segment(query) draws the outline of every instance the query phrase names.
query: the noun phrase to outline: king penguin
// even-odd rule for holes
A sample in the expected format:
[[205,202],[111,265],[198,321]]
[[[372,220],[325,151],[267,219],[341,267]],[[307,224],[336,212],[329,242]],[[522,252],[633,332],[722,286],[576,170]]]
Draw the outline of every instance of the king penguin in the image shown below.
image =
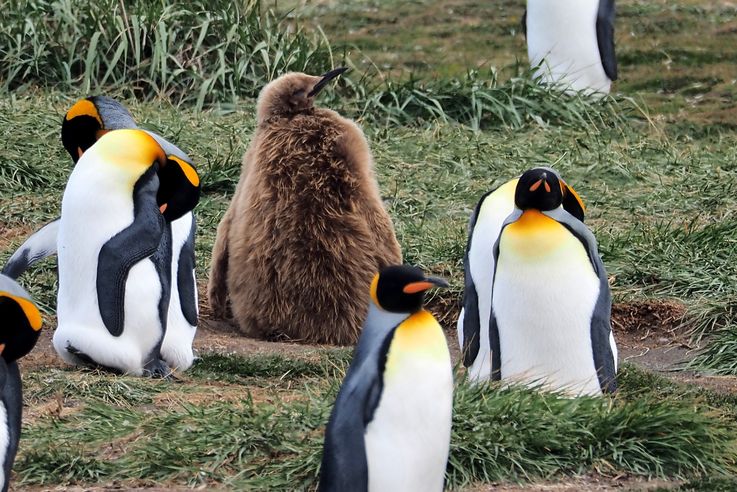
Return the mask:
[[261,92],[257,104],[257,130],[245,155],[239,183],[229,207],[219,225],[213,250],[208,292],[209,301],[215,316],[226,317],[228,302],[242,333],[267,339],[284,338],[302,342],[353,345],[358,338],[368,307],[366,296],[373,272],[401,261],[401,254],[390,217],[383,205],[373,168],[373,160],[364,134],[355,123],[326,108],[314,107],[315,98],[328,83],[347,69],[339,68],[317,77],[301,73],[288,73],[267,84]]
[[[195,271],[195,217],[193,212],[187,212],[181,218],[171,221],[172,265],[171,296],[168,313],[167,330],[161,349],[162,357],[171,368],[183,371],[190,367],[194,358],[192,347],[197,325],[198,307]],[[92,96],[78,101],[68,110],[63,119],[61,133],[63,145],[75,163],[101,136],[112,130],[137,128],[137,124],[127,109],[117,101],[106,96]],[[3,269],[4,274],[16,278],[37,261],[56,253],[59,220],[57,219],[33,234],[13,255]],[[154,132],[144,130],[156,140],[175,169],[179,163],[183,166],[192,167],[193,163],[186,153]],[[193,187],[188,193],[172,198],[180,200],[196,200],[199,195],[199,181],[195,174],[189,173],[194,181],[182,180],[180,185]],[[194,205],[182,203],[173,208],[189,207]]]
[[195,170],[183,161],[167,159],[163,149],[152,136],[142,130],[116,130],[104,134],[80,157],[70,177],[64,192],[58,236],[58,256],[59,286],[57,308],[58,324],[53,340],[55,350],[69,363],[94,365],[125,373],[164,376],[170,371],[161,359],[161,347],[167,327],[171,277],[171,230],[168,223],[191,211],[197,201],[199,179]]
[[8,490],[12,468],[18,447],[21,430],[23,398],[20,372],[16,361],[31,351],[37,342],[42,324],[41,314],[28,293],[13,280],[5,275],[0,274],[0,317],[2,321],[0,327],[0,461],[0,490],[4,492]]
[[523,173],[515,188],[515,209],[505,221],[494,249],[495,264],[489,326],[492,379],[536,385],[573,395],[594,395],[616,391],[617,350],[610,323],[611,297],[606,271],[599,255],[595,238],[584,224],[565,210],[562,205],[564,188],[557,174],[551,168],[536,168]]
[[[495,263],[493,249],[505,220],[515,209],[515,191],[520,178],[515,178],[482,196],[476,206],[469,223],[469,235],[464,257],[464,272],[465,278],[463,304],[457,324],[458,339],[463,356],[463,365],[468,368],[468,376],[471,381],[483,381],[491,378],[491,349],[488,329],[492,295],[492,283]],[[585,212],[585,206],[576,191],[560,178],[563,189],[563,208],[583,223]]]
[[532,67],[537,69],[537,75],[546,83],[559,84],[572,91],[608,94],[610,90],[612,81],[617,80],[617,66],[614,37],[615,0],[528,0],[523,25],[526,31],[529,61]]
[[424,292],[430,288],[449,286],[443,279],[425,276],[420,269],[407,266],[389,266],[374,277],[370,287],[370,308],[352,361],[340,390],[326,430],[319,488],[322,492],[355,491],[442,492],[450,442],[452,413],[453,383],[451,360],[443,331],[433,316],[423,308]]

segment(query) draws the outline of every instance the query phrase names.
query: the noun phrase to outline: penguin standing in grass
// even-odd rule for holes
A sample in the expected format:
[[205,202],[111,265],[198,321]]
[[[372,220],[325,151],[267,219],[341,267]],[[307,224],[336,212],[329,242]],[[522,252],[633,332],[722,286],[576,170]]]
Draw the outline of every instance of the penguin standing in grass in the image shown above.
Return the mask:
[[382,491],[423,492],[442,491],[450,441],[452,413],[453,385],[451,360],[443,331],[433,316],[423,308],[424,292],[431,288],[449,286],[443,279],[425,276],[420,269],[407,266],[392,266],[382,270],[373,280],[370,287],[371,303],[359,342],[327,425],[319,487],[321,492],[356,491]]
[[[469,236],[464,257],[464,269],[465,281],[463,307],[457,322],[458,338],[463,355],[463,363],[468,369],[469,379],[473,381],[483,381],[491,378],[491,348],[488,329],[490,317],[493,278],[495,263],[493,249],[505,220],[515,210],[515,191],[520,178],[515,178],[486,194],[480,199],[471,217],[469,227]],[[563,192],[562,205],[566,211],[583,223],[586,208],[575,190],[559,177]]]
[[[195,218],[193,212],[187,212],[181,218],[171,221],[171,265],[172,277],[167,329],[161,350],[162,356],[169,366],[178,370],[187,370],[194,360],[192,344],[196,331],[198,313],[195,271]],[[62,124],[62,143],[75,164],[85,152],[103,135],[112,130],[137,128],[136,123],[126,108],[118,102],[106,96],[94,96],[77,101],[65,115]],[[2,272],[15,279],[34,263],[56,253],[59,220],[57,219],[33,234],[12,256]],[[187,155],[177,147],[153,132],[144,130],[155,139],[162,148],[173,165],[169,169],[192,168],[192,162]],[[179,185],[194,187],[192,191],[180,196],[173,196],[172,200],[196,201],[200,187],[196,173],[190,172],[191,182],[182,175],[172,176],[173,181],[180,180]],[[195,204],[174,204],[173,209],[188,208]]]
[[401,255],[390,218],[383,206],[373,170],[372,157],[363,133],[355,123],[328,109],[314,107],[314,99],[331,80],[346,70],[340,67],[319,77],[298,73],[289,73],[268,84],[261,92],[257,106],[257,129],[244,160],[242,173],[233,199],[219,226],[213,251],[208,296],[215,316],[225,317],[229,307],[244,334],[270,339],[283,338],[298,341],[344,345],[356,343],[368,308],[365,293],[371,281],[371,274],[387,265],[401,262]]
[[0,490],[4,492],[8,490],[11,472],[20,439],[23,401],[21,375],[16,361],[31,351],[38,339],[42,323],[40,312],[26,291],[10,278],[0,273],[0,356],[0,437]]
[[492,379],[536,385],[574,395],[595,395],[616,390],[617,351],[610,324],[611,298],[606,272],[599,255],[595,238],[585,225],[562,207],[564,187],[557,174],[551,168],[536,168],[523,173],[515,188],[515,210],[505,221],[494,249],[494,271],[489,328]]
[[64,192],[58,238],[59,289],[57,306],[58,324],[53,340],[55,348],[66,362],[99,366],[116,371],[138,375],[167,376],[170,370],[161,359],[161,347],[167,327],[171,274],[171,228],[167,225],[191,210],[197,202],[199,178],[193,168],[186,163],[168,159],[161,147],[151,135],[141,130],[116,130],[105,134],[79,158]]
[[617,66],[614,37],[615,0],[528,0],[526,13],[522,23],[526,33],[529,59],[532,67],[538,69],[538,74],[546,83],[559,84],[570,90],[609,94],[612,81],[617,80]]

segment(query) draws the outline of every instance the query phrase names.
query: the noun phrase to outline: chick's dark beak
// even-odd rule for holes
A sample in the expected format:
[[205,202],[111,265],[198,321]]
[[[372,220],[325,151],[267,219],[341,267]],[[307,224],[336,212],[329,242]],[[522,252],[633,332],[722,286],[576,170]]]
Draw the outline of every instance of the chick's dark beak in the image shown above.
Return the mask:
[[324,74],[321,79],[306,96],[310,97],[314,97],[333,79],[347,71],[349,67],[339,67]]
[[421,281],[415,282],[410,283],[404,286],[403,291],[406,294],[413,294],[426,291],[427,290],[434,287],[443,288],[449,287],[448,282],[441,278],[437,277],[427,277]]

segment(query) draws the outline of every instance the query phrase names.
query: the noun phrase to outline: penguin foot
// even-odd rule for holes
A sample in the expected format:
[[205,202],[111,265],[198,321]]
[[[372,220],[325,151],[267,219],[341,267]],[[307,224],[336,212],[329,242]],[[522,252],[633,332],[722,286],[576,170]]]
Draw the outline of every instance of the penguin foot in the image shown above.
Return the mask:
[[158,358],[150,361],[144,366],[143,375],[152,378],[170,380],[179,380],[174,375],[172,370],[168,367],[162,359]]
[[124,372],[119,369],[100,364],[93,359],[88,355],[70,344],[67,344],[66,351],[73,356],[78,364],[92,369],[96,369],[112,373],[118,375],[124,374]]

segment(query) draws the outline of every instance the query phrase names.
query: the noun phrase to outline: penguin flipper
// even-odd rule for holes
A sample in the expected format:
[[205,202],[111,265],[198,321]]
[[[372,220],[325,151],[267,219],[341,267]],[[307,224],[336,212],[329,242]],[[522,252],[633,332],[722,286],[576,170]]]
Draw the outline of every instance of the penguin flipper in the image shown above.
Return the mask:
[[484,200],[499,188],[496,188],[482,196],[476,205],[469,220],[467,244],[464,255],[464,289],[462,317],[458,324],[458,337],[462,342],[463,365],[470,368],[478,355],[480,348],[480,316],[478,304],[478,293],[471,273],[470,262],[470,254],[474,231]]
[[581,222],[564,210],[557,210],[544,212],[549,216],[565,226],[584,246],[592,266],[599,279],[599,295],[592,314],[590,332],[594,362],[602,392],[609,393],[615,392],[617,388],[616,375],[617,364],[615,359],[616,345],[613,338],[611,324],[611,293],[608,281],[608,276],[598,251],[597,241],[589,229]]
[[158,186],[158,179],[152,167],[139,179],[134,188],[135,217],[133,223],[108,240],[102,247],[98,256],[96,287],[100,314],[103,322],[112,336],[122,335],[124,324],[125,290],[128,273],[135,264],[157,252],[166,228],[166,222],[158,208],[155,199]]
[[326,430],[324,450],[320,474],[319,492],[328,492],[349,490],[368,491],[368,466],[365,445],[365,431],[379,402],[383,388],[383,373],[389,348],[396,326],[387,333],[366,328],[356,349],[354,357],[338,396]]
[[602,65],[606,74],[612,81],[617,80],[617,64],[615,52],[614,33],[615,7],[615,0],[599,0],[599,5],[596,22],[596,29],[598,46]]
[[478,355],[480,348],[480,316],[478,302],[478,296],[475,284],[471,275],[467,249],[464,259],[464,264],[465,280],[463,300],[463,310],[459,324],[459,339],[463,339],[461,348],[463,356],[463,363],[465,367],[470,367],[473,363]]
[[194,273],[195,263],[195,239],[196,223],[192,214],[192,224],[190,230],[190,234],[180,251],[177,272],[177,283],[181,309],[184,317],[190,325],[197,326],[198,312],[196,290],[196,282]]
[[29,237],[14,253],[3,268],[2,273],[11,278],[16,279],[35,263],[57,253],[57,239],[60,219],[57,219],[44,226]]
[[[16,361],[7,364],[5,383],[2,389],[2,400],[5,405],[5,409],[7,413],[8,441],[4,462],[2,464],[4,470],[5,482],[3,490],[7,490],[8,484],[10,480],[11,472],[18,448],[21,430],[22,420],[22,410],[23,402],[21,377],[18,366]],[[6,365],[4,361],[0,361],[0,364]]]
[[521,25],[522,31],[526,39],[527,35],[527,10],[525,7],[521,20]]

